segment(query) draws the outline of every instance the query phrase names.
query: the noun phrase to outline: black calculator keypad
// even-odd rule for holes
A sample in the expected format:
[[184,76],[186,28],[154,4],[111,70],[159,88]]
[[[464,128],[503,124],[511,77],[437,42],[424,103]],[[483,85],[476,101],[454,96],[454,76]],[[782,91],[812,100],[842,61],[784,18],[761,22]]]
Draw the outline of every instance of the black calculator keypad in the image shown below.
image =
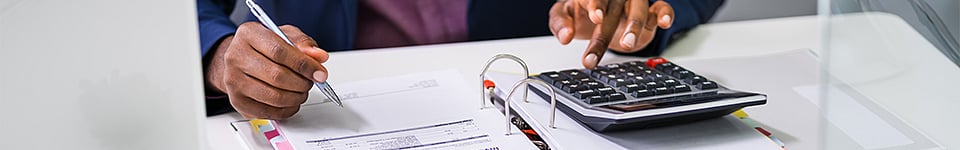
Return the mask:
[[585,70],[579,70],[575,69],[558,71],[544,72],[537,76],[575,98],[587,104],[599,106],[604,105],[613,108],[628,108],[612,106],[651,105],[643,102],[648,100],[655,101],[656,97],[665,98],[693,94],[697,92],[721,88],[716,83],[662,58],[655,58],[647,61],[634,61],[617,64],[602,65],[595,69]]

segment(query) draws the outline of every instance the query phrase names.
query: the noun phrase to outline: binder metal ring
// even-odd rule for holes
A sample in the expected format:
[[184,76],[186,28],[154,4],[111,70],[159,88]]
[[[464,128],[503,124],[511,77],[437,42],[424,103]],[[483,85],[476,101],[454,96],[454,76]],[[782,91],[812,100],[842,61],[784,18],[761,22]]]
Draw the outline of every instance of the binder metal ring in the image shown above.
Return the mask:
[[533,78],[527,78],[522,80],[515,84],[508,95],[504,100],[504,107],[505,109],[504,114],[506,118],[506,135],[510,135],[510,128],[511,124],[510,119],[510,99],[518,87],[522,86],[526,88],[529,86],[529,83],[534,83],[539,84],[544,87],[550,92],[551,96],[551,113],[550,128],[556,129],[555,123],[556,109],[556,94],[553,87],[549,84],[548,84],[541,80]]
[[[502,59],[507,59],[512,60],[520,64],[521,66],[524,70],[524,76],[528,76],[526,77],[529,78],[529,70],[526,64],[523,60],[516,56],[511,54],[498,54],[488,60],[480,74],[480,78],[481,86],[486,79],[485,76],[484,76],[490,67],[491,64],[496,61]],[[481,88],[481,109],[485,108],[485,104],[484,97],[485,93],[484,88]],[[524,91],[523,98],[525,102],[529,102],[527,99],[527,97],[529,90],[527,87],[524,87]]]

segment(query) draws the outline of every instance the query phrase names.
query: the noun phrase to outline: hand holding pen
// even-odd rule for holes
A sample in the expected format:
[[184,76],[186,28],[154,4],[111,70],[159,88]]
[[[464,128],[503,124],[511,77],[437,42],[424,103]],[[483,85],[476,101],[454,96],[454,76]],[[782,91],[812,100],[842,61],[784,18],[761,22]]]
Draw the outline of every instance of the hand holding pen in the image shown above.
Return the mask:
[[221,92],[226,94],[233,108],[246,118],[275,119],[283,119],[291,117],[299,111],[301,105],[306,101],[310,89],[314,86],[315,82],[325,82],[328,75],[327,69],[321,64],[328,60],[329,54],[322,49],[318,48],[316,42],[295,26],[286,25],[276,28],[289,37],[290,44],[283,38],[260,23],[254,22],[248,22],[240,25],[234,35],[225,37],[217,46],[206,68],[206,78],[208,85]]

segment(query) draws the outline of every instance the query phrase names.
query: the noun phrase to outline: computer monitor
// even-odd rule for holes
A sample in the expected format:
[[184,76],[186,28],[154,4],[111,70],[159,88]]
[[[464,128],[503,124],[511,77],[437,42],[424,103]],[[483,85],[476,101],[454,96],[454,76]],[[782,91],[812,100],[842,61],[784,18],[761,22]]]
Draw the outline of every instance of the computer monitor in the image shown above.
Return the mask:
[[0,130],[0,149],[200,149],[204,149],[205,137],[202,130],[204,114],[203,99],[203,82],[197,28],[196,1],[190,0],[135,1],[125,0],[107,0],[85,1],[63,0],[4,0],[0,5],[0,115]]

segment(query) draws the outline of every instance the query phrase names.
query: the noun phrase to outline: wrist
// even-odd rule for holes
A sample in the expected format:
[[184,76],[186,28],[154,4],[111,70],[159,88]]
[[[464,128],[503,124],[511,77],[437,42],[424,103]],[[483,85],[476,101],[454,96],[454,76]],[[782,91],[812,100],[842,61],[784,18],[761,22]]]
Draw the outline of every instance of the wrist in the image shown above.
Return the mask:
[[223,83],[224,72],[227,65],[224,58],[225,54],[231,43],[234,36],[230,35],[223,38],[215,47],[213,54],[210,58],[209,62],[205,68],[205,74],[206,86],[214,89],[222,93],[225,93],[226,87],[224,81]]

